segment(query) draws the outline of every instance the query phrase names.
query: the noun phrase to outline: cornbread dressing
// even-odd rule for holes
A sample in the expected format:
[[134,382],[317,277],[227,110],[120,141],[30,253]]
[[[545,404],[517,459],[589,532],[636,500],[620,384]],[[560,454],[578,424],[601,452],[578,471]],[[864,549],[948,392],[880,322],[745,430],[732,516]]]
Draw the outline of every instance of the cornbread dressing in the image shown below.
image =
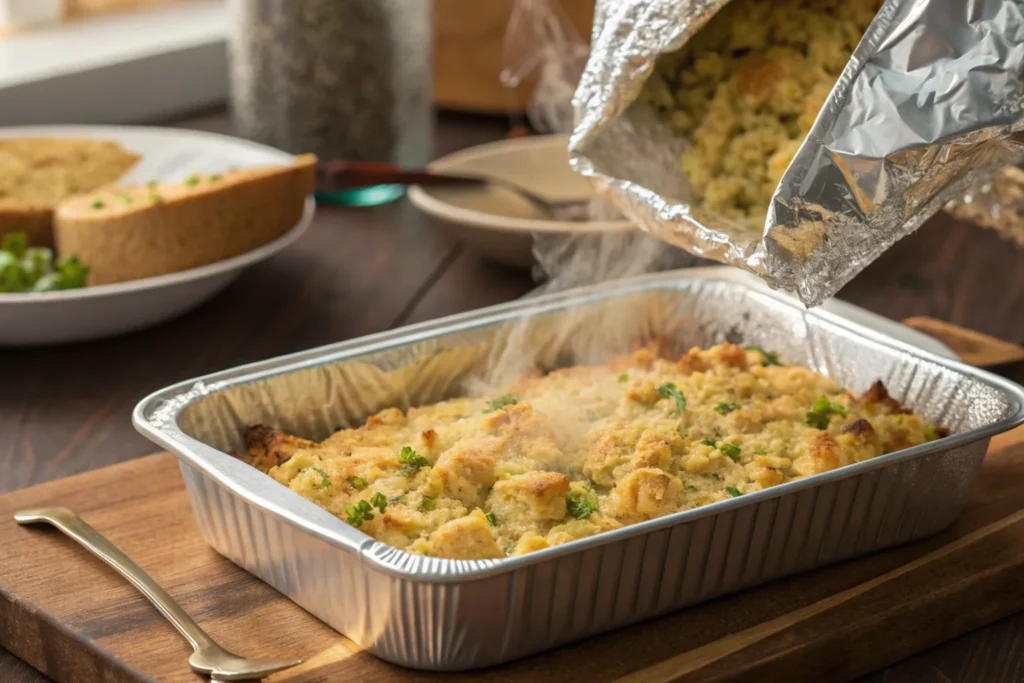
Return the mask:
[[660,58],[640,97],[670,121],[674,131],[692,141],[681,158],[681,168],[691,182],[695,203],[712,212],[759,229],[764,224],[770,199],[858,43],[882,4],[882,0],[736,0],[725,5],[681,50]]
[[283,484],[382,542],[413,553],[456,559],[484,559],[523,554],[842,467],[939,438],[940,431],[890,398],[880,382],[858,397],[808,368],[780,364],[773,353],[726,343],[706,350],[692,349],[675,363],[644,350],[602,366],[578,366],[522,379],[502,393],[478,398],[459,398],[409,410],[385,409],[358,428],[341,430],[317,444],[266,426],[248,427],[246,460]]

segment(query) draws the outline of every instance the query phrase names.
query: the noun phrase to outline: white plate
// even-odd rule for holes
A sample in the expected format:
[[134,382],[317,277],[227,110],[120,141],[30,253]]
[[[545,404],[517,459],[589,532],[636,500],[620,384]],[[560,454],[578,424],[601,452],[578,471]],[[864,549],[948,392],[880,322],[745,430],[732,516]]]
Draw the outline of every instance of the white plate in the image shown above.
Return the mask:
[[[285,235],[245,254],[185,271],[123,283],[46,293],[0,293],[0,346],[35,346],[87,341],[138,330],[170,319],[197,307],[227,286],[246,267],[266,259],[295,241],[307,228],[314,214],[315,201],[309,196],[301,220]],[[122,182],[135,183],[151,180],[179,180],[191,174],[220,172],[233,167],[241,168],[290,163],[293,155],[259,144],[213,133],[161,128],[109,126],[39,126],[0,128],[0,138],[23,137],[76,137],[114,140],[143,157]]]
[[[626,219],[597,222],[561,221],[545,219],[532,204],[508,189],[492,186],[481,188],[411,186],[408,193],[410,201],[421,210],[439,220],[448,232],[493,260],[515,267],[530,267],[533,262],[532,249],[532,233],[584,233],[631,230],[633,225]],[[428,165],[432,171],[476,173],[507,180],[551,200],[567,200],[594,195],[589,182],[572,170],[568,162],[568,135],[544,135],[504,140],[468,148],[440,158]]]

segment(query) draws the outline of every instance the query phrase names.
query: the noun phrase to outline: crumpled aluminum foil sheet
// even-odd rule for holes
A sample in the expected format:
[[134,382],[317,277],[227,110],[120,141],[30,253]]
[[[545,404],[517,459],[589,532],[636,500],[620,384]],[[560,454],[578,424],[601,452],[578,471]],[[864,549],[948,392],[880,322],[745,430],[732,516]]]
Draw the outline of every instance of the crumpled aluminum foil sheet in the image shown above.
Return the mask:
[[728,0],[597,0],[590,58],[573,100],[577,121],[570,143],[571,165],[594,183],[598,193],[652,234],[694,254],[753,271],[773,287],[795,292],[807,306],[818,306],[898,240],[914,231],[931,215],[1001,168],[1017,163],[1024,155],[1024,5],[1018,0],[887,0],[849,61],[805,141],[775,190],[762,233],[689,204],[689,186],[677,162],[688,141],[678,138],[647,106],[635,102],[659,55],[679,50]]
[[945,210],[958,219],[965,220],[996,231],[1003,237],[1015,241],[1019,247],[1024,247],[1024,169],[1012,166],[1001,170],[991,177],[987,178],[970,189],[962,199],[951,201]]

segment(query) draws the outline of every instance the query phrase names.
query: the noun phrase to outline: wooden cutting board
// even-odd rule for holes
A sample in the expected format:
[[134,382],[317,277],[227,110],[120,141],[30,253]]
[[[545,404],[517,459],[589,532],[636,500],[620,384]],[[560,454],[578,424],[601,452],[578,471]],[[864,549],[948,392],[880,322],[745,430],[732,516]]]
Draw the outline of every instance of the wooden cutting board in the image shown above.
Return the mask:
[[995,439],[966,511],[947,532],[925,541],[788,579],[487,671],[456,675],[412,672],[382,662],[328,628],[269,587],[210,550],[198,535],[174,457],[160,454],[19,491],[0,498],[0,644],[57,681],[152,681],[169,682],[201,680],[187,669],[188,646],[154,608],[114,572],[53,529],[19,527],[10,519],[14,509],[59,504],[74,509],[150,572],[222,645],[243,655],[264,658],[304,657],[304,665],[269,679],[277,682],[524,681],[780,681],[813,680],[847,681],[1024,608],[1024,440],[1024,429]]

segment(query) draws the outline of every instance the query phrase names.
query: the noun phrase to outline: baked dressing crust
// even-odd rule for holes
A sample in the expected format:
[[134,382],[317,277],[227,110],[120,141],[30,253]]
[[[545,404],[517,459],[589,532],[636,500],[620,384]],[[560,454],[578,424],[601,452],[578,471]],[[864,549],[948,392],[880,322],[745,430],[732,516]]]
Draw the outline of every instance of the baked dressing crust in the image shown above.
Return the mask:
[[340,430],[319,444],[262,425],[247,429],[247,460],[270,476],[380,541],[413,553],[457,559],[481,559],[523,554],[827,471],[939,438],[940,430],[904,408],[877,382],[859,397],[805,367],[778,364],[774,354],[726,343],[704,350],[693,348],[674,363],[645,349],[602,366],[577,366],[523,379],[501,392],[478,398],[459,398],[403,411],[384,409],[359,428]]

